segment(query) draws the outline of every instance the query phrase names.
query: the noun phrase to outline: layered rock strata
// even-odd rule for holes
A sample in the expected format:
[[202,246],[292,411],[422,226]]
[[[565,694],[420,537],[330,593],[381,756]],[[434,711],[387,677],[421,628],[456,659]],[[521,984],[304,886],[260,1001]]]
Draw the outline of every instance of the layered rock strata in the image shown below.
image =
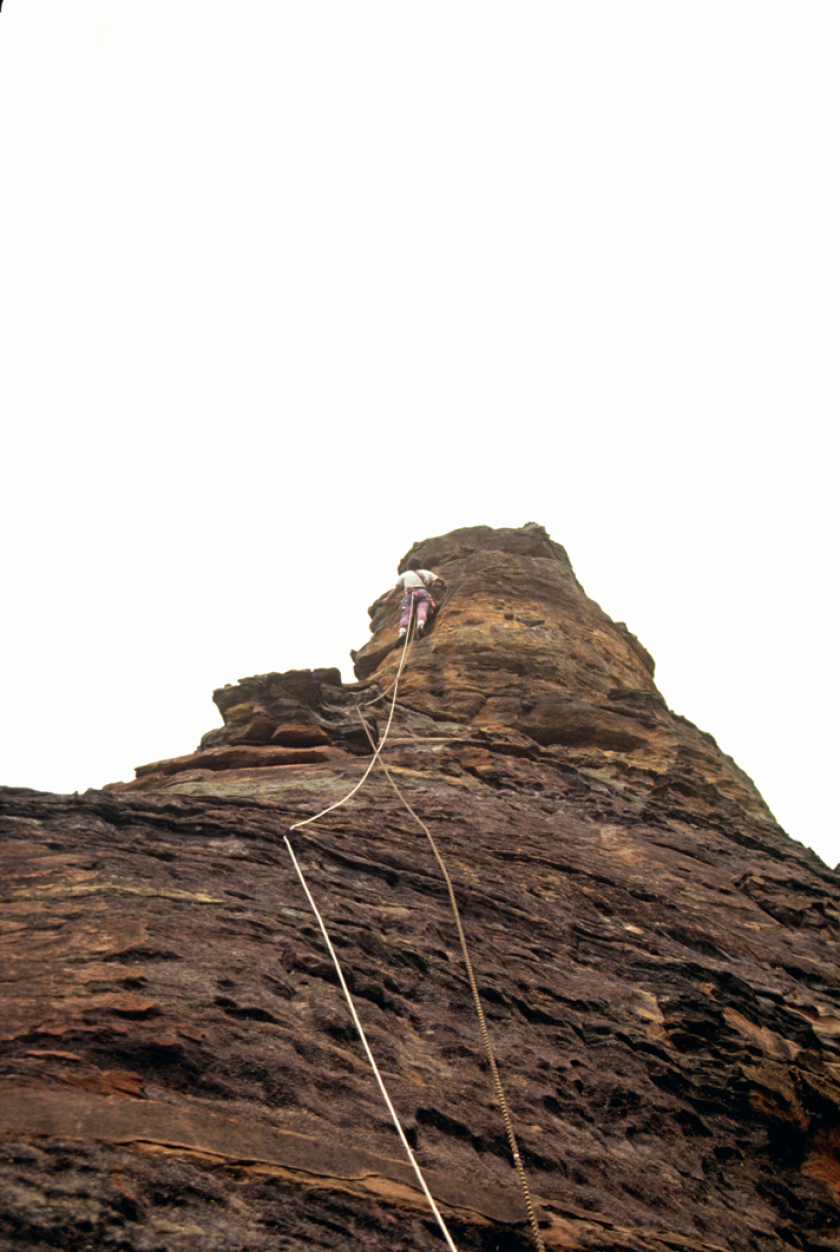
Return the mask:
[[[836,874],[779,828],[753,784],[707,735],[667,709],[643,646],[584,595],[563,550],[534,525],[517,530],[466,529],[415,546],[399,566],[441,572],[448,588],[427,637],[410,644],[383,760],[429,829],[448,863],[547,1249],[827,1249],[840,1247],[840,883]],[[314,919],[281,839],[290,826],[345,796],[368,768],[371,738],[383,732],[397,668],[395,601],[382,597],[371,608],[372,637],[355,655],[357,683],[342,686],[337,670],[257,676],[215,693],[225,723],[188,756],[141,769],[134,782],[71,798],[0,790],[3,1009],[0,1034],[0,1248],[205,1249],[440,1248],[440,1236],[406,1162],[356,1037]],[[426,840],[378,767],[352,800],[291,837],[323,913],[393,1100],[458,1247],[522,1250],[532,1245],[467,986],[445,888]]]

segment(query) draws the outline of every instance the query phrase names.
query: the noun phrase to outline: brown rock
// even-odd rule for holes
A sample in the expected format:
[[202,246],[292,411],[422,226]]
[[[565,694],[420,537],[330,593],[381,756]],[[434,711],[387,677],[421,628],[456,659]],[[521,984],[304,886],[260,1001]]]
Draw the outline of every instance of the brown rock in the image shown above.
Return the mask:
[[[333,744],[349,751],[369,751],[369,741],[356,712],[356,705],[342,685],[339,671],[333,667],[312,670],[297,670],[250,677],[215,691],[213,698],[223,717],[224,726],[204,734],[200,747],[206,749],[222,745],[271,743],[302,748]],[[369,717],[367,723],[369,733],[376,739],[376,719]]]
[[139,767],[135,770],[138,780],[154,774],[157,778],[193,770],[220,770],[251,769],[270,766],[312,764],[324,761],[341,754],[327,752],[320,748],[290,748],[277,746],[253,747],[243,746],[209,748],[181,757],[161,761]]
[[[707,735],[666,709],[644,649],[582,594],[563,551],[534,526],[513,532],[474,528],[416,546],[400,567],[429,566],[447,577],[448,593],[428,638],[412,643],[383,760],[441,848],[453,880],[495,1051],[547,1248],[650,1251],[836,1249],[840,1202],[840,886],[837,876],[778,827],[753,784]],[[2,1017],[0,1021],[0,1247],[234,1252],[283,1248],[433,1249],[443,1245],[388,1118],[282,838],[288,827],[348,795],[370,761],[332,747],[241,743],[236,730],[266,715],[275,727],[320,729],[337,745],[360,704],[384,726],[390,697],[372,704],[396,674],[395,603],[374,608],[372,642],[358,653],[361,683],[319,694],[304,672],[244,680],[217,700],[232,737],[193,756],[245,752],[222,767],[152,768],[126,789],[67,797],[0,789]],[[514,1251],[532,1245],[465,978],[446,891],[427,840],[378,768],[351,800],[290,837],[337,950],[389,1091],[458,1248]],[[329,760],[266,765],[264,752],[333,752]]]

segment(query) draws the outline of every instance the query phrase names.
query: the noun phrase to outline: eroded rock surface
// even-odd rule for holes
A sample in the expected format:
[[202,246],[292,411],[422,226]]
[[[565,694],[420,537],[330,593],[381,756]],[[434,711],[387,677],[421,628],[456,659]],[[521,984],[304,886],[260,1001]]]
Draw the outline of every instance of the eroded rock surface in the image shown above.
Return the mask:
[[[452,875],[507,1096],[548,1249],[824,1249],[840,1247],[840,883],[836,874],[779,829],[752,783],[708,736],[666,708],[644,647],[583,595],[564,552],[539,529],[468,529],[416,546],[399,568],[432,567],[447,579],[447,594],[428,637],[411,644],[383,760],[436,839]],[[281,839],[291,825],[344,797],[368,768],[357,705],[374,739],[384,731],[400,654],[394,650],[396,603],[372,606],[372,639],[356,654],[358,684],[341,687],[336,670],[259,676],[216,694],[226,724],[192,755],[141,769],[134,783],[73,798],[0,790],[3,1009],[0,1038],[0,1246],[18,1249],[434,1249],[442,1240],[407,1164],[355,1033],[315,921]],[[445,888],[426,839],[378,766],[348,803],[291,836],[328,927],[392,1098],[459,1248],[509,1250],[532,1246],[468,990]]]

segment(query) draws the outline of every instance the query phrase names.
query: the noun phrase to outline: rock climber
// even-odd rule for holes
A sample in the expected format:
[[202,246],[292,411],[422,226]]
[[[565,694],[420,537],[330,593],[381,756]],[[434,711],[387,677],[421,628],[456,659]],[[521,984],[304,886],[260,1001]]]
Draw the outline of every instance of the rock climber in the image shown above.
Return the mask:
[[413,614],[417,637],[423,637],[429,612],[437,607],[429,591],[433,585],[438,585],[445,589],[445,581],[433,572],[425,569],[414,569],[400,575],[395,586],[390,594],[389,598],[401,590],[403,594],[401,605],[397,646],[404,640]]

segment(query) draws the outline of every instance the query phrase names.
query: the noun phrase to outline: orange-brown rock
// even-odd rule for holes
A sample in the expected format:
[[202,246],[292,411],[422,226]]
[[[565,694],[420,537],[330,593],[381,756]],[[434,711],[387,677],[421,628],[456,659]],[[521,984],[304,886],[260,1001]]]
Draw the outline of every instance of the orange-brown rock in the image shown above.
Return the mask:
[[[644,648],[583,595],[562,549],[533,525],[519,530],[468,529],[416,546],[399,568],[432,567],[447,579],[447,592],[428,636],[410,645],[383,760],[440,845],[454,881],[501,1072],[547,1249],[643,1251],[837,1249],[840,1211],[840,885],[837,875],[779,828],[753,784],[707,735],[666,708]],[[216,693],[225,723],[186,764],[157,763],[123,788],[68,797],[0,789],[0,858],[4,895],[0,920],[0,1248],[187,1252],[330,1248],[431,1249],[443,1246],[376,1089],[316,925],[281,838],[291,825],[345,797],[370,764],[354,727],[384,732],[398,662],[395,600],[372,606],[372,640],[356,654],[359,683],[343,686],[320,670],[261,676]],[[290,836],[331,934],[390,1093],[459,1249],[511,1252],[532,1246],[469,995],[445,888],[425,838],[377,767],[351,801]],[[274,752],[331,754],[278,765]]]

